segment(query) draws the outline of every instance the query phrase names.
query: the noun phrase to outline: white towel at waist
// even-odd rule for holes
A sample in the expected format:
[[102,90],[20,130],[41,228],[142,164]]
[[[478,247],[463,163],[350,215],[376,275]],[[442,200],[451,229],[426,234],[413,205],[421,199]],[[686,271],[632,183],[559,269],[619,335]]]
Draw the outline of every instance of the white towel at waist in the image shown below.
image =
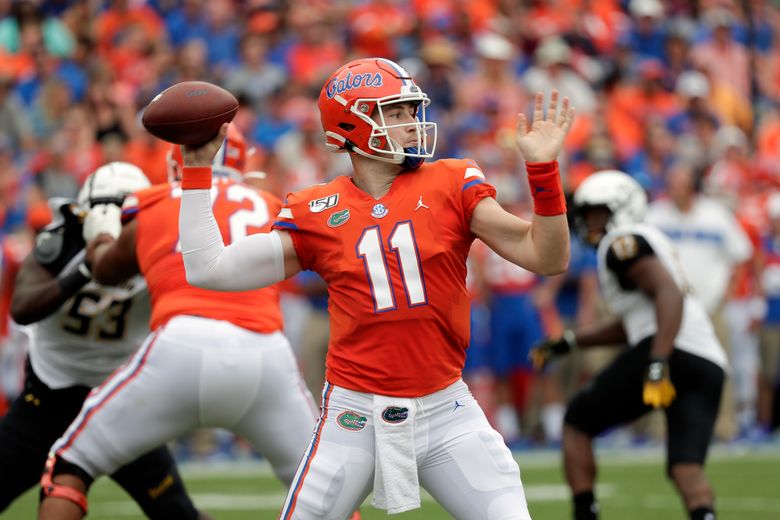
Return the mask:
[[375,471],[373,505],[377,508],[387,510],[388,514],[394,514],[418,508],[421,504],[414,441],[414,428],[415,410],[413,400],[375,395],[373,399],[373,415],[375,434]]

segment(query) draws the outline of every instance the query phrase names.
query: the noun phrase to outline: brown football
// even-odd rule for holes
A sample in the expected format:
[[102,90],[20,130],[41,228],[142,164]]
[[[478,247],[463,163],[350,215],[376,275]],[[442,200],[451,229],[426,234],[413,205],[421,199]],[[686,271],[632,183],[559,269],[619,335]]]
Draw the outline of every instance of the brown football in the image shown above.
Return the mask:
[[216,136],[222,124],[232,120],[238,109],[238,101],[230,92],[216,85],[201,81],[185,81],[172,86],[159,93],[147,106],[142,117],[143,126],[153,135],[169,142],[182,145],[201,145]]

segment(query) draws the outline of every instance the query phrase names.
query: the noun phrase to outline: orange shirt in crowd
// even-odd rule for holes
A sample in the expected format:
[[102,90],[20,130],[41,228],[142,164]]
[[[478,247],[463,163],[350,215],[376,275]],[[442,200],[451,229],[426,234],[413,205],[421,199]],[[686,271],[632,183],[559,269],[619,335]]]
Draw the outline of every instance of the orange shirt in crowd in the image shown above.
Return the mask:
[[397,56],[396,47],[396,39],[409,33],[413,27],[414,23],[411,12],[399,5],[391,2],[382,2],[377,4],[367,3],[353,7],[349,14],[349,29],[353,46],[360,55],[373,56],[393,57]]
[[300,44],[294,45],[287,56],[288,64],[291,74],[291,79],[302,85],[318,84],[341,65],[345,59],[345,54],[343,46],[334,42],[326,42],[321,45],[310,45]]
[[129,162],[139,167],[145,174],[152,184],[168,183],[167,165],[166,167],[167,155],[170,145],[163,141],[156,138],[143,137],[131,140],[126,147],[125,154]]
[[648,96],[638,86],[630,85],[616,88],[607,105],[607,122],[610,135],[614,140],[617,152],[622,159],[630,157],[640,149],[643,142],[646,122],[649,117],[657,116],[666,119],[681,109],[677,99],[673,94],[660,90]]
[[104,55],[108,55],[111,51],[119,34],[129,26],[138,24],[143,28],[147,41],[156,41],[163,35],[164,25],[162,20],[152,7],[144,5],[138,5],[125,10],[115,9],[108,9],[98,15],[95,25],[95,32],[99,51]]

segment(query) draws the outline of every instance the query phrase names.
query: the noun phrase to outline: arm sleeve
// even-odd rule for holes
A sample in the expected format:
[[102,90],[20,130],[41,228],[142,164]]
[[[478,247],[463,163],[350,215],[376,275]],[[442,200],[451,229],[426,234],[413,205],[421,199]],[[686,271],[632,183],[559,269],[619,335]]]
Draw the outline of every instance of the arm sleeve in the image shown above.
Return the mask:
[[284,279],[284,254],[280,237],[276,232],[252,234],[226,247],[211,208],[210,190],[184,190],[182,195],[179,224],[182,252],[187,280],[192,285],[207,289],[226,291],[240,291],[266,287]]
[[[307,230],[306,219],[305,213],[301,219],[301,197],[289,193],[283,207],[277,216],[273,224],[273,229],[287,231],[292,240],[293,244],[299,264],[302,270],[309,270],[318,271],[317,264],[316,248],[310,247],[310,243],[317,235]],[[295,218],[293,214],[298,214],[299,218]]]

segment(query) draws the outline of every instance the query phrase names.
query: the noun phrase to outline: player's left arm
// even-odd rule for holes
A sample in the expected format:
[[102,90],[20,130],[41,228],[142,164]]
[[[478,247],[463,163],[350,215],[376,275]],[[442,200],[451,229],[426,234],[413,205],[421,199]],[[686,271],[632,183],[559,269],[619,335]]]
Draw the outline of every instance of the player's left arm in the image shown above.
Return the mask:
[[517,144],[525,160],[534,203],[534,214],[530,222],[515,216],[506,211],[492,198],[483,198],[474,208],[470,225],[471,231],[504,258],[533,272],[545,275],[554,275],[566,270],[569,258],[569,236],[565,203],[556,160],[574,116],[574,108],[570,107],[568,98],[564,98],[559,111],[558,106],[558,92],[554,90],[551,95],[550,103],[546,116],[543,109],[544,95],[538,92],[535,97],[533,120],[530,127],[524,114],[518,114],[517,135]]
[[642,292],[653,301],[656,318],[656,332],[653,338],[643,388],[643,400],[645,404],[655,407],[668,407],[676,397],[676,390],[671,380],[669,360],[674,348],[674,341],[681,327],[684,301],[683,293],[645,239],[640,235],[626,235],[618,238],[611,244],[606,257],[607,266],[616,273],[619,283],[626,289],[635,289]]
[[116,238],[106,233],[100,234],[87,245],[87,257],[92,267],[93,278],[100,284],[109,285],[116,285],[140,273],[140,268],[138,264],[135,250],[137,227],[137,220],[133,220],[123,226],[120,235]]
[[471,231],[503,258],[530,271],[543,275],[554,275],[564,272],[568,266],[569,252],[569,232],[565,213],[560,215],[547,217],[534,214],[531,221],[520,218],[506,211],[492,197],[485,197],[477,204],[473,212],[470,227]]
[[644,256],[636,261],[626,272],[626,278],[653,301],[657,320],[657,331],[653,341],[650,355],[652,359],[667,360],[672,353],[674,346],[674,341],[679,331],[682,322],[683,304],[683,294],[667,270],[656,256]]
[[653,299],[657,322],[657,330],[652,342],[643,388],[643,403],[655,408],[668,407],[676,397],[676,390],[671,378],[669,360],[674,348],[674,340],[681,326],[683,307],[683,295],[669,273],[656,257],[647,256],[636,262],[627,272],[628,277],[636,284],[639,289]]

